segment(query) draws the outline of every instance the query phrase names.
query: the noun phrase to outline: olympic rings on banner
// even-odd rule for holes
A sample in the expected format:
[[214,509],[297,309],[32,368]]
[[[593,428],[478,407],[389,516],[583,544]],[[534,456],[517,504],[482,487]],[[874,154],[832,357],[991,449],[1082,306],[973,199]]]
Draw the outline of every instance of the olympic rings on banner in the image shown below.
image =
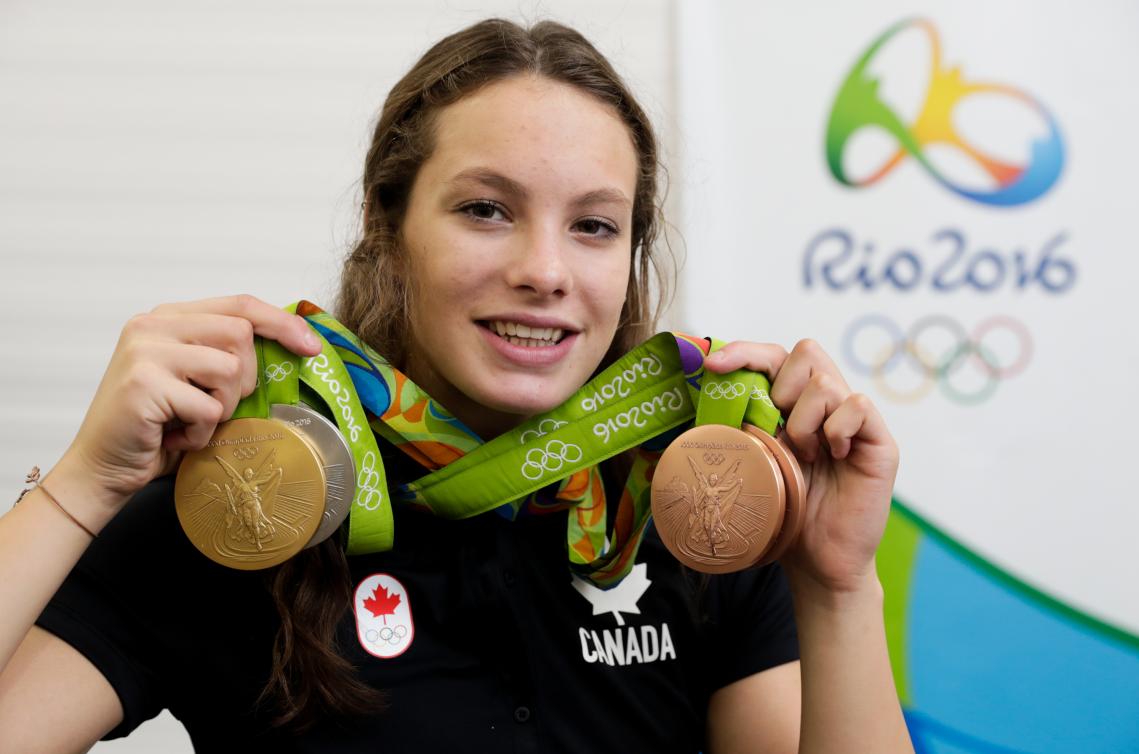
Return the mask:
[[[971,405],[979,404],[992,396],[1002,380],[1019,375],[1032,359],[1033,343],[1027,327],[1017,319],[1002,314],[986,318],[970,332],[956,320],[946,315],[935,314],[919,318],[905,333],[895,321],[881,314],[868,314],[854,320],[843,335],[842,349],[845,359],[855,371],[872,378],[881,392],[897,402],[913,402],[925,396],[936,384],[946,396],[955,402]],[[1017,342],[1015,357],[1003,362],[986,342],[997,331],[1010,332]],[[887,376],[905,363],[921,376],[921,383],[913,389],[902,391],[890,384]],[[875,329],[886,336],[887,344],[868,361],[859,355],[855,344]],[[960,376],[967,365],[971,365],[983,375],[983,385],[968,390],[960,387]],[[949,343],[939,348],[934,344],[939,341]]]
[[273,363],[265,365],[265,378],[271,382],[278,382],[282,381],[294,371],[293,365],[287,361],[280,363]]
[[712,400],[731,399],[737,398],[743,396],[746,389],[745,384],[738,382],[731,383],[723,382],[707,382],[703,388],[703,394]]
[[547,472],[556,472],[562,469],[565,465],[576,463],[583,458],[583,451],[578,445],[557,440],[550,440],[544,448],[533,448],[528,451],[521,469],[521,474],[527,479],[533,481],[537,480]]

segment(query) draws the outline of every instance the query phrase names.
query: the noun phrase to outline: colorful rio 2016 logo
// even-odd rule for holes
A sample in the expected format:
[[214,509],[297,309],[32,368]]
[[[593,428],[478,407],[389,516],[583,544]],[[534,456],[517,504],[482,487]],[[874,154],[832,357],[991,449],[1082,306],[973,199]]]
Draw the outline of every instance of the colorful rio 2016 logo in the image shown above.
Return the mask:
[[[850,187],[867,187],[882,179],[909,156],[917,160],[935,180],[958,195],[983,204],[1008,207],[1025,204],[1045,194],[1059,178],[1065,158],[1064,146],[1055,118],[1038,100],[1013,87],[1001,84],[968,82],[957,67],[943,67],[937,30],[931,22],[919,18],[897,23],[874,41],[858,61],[842,85],[834,102],[826,132],[826,159],[833,178]],[[976,94],[1004,95],[1030,107],[1042,118],[1046,127],[1046,135],[1033,141],[1027,164],[1016,165],[989,156],[962,138],[953,122],[954,109],[965,99]],[[868,72],[871,63],[883,47],[898,34],[910,28],[922,30],[928,38],[931,51],[931,71],[924,102],[915,121],[908,126],[879,95],[880,81]],[[859,129],[876,126],[886,130],[897,142],[897,151],[864,177],[852,178],[844,168],[843,156],[850,139]],[[989,176],[995,188],[988,190],[975,190],[954,182],[930,160],[926,148],[931,145],[946,145],[956,148]]]

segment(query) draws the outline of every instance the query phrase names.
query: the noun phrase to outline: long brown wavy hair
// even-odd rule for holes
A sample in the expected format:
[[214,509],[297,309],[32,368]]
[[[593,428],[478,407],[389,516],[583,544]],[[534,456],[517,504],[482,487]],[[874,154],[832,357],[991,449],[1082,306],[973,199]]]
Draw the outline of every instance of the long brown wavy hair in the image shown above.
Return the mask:
[[[638,175],[632,211],[630,277],[619,325],[602,367],[651,335],[672,282],[655,254],[663,224],[657,177],[663,173],[651,122],[606,58],[575,30],[547,20],[526,28],[505,20],[491,18],[445,38],[433,46],[392,89],[382,109],[365,162],[363,178],[363,220],[361,236],[345,259],[336,309],[338,319],[398,367],[405,366],[411,292],[399,230],[417,171],[433,152],[433,121],[442,109],[496,81],[519,75],[541,76],[573,86],[612,107],[628,128],[638,157]],[[334,537],[286,562],[273,573],[270,587],[281,621],[274,647],[272,672],[260,701],[272,703],[277,714],[274,723],[298,730],[306,729],[324,715],[367,715],[383,708],[383,694],[359,680],[352,665],[337,652],[336,629],[350,604],[353,584],[341,543]]]

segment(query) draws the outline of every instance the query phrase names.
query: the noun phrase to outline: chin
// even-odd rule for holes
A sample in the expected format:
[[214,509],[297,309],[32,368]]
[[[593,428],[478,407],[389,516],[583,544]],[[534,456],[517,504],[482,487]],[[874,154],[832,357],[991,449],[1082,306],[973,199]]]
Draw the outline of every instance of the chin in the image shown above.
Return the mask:
[[536,414],[545,413],[558,407],[570,397],[576,388],[571,387],[559,388],[550,384],[550,380],[546,379],[537,384],[512,385],[508,379],[481,393],[476,401],[484,407],[497,412],[518,415],[519,422]]

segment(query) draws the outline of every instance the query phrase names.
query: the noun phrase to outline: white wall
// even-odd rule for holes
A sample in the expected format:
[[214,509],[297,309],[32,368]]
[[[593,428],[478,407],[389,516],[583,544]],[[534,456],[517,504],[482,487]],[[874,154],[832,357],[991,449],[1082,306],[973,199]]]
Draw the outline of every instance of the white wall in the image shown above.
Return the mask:
[[[523,20],[554,18],[575,25],[607,54],[643,99],[668,138],[672,103],[672,4],[666,0],[523,2],[256,0],[151,3],[143,0],[8,2],[0,5],[0,286],[9,322],[0,332],[0,415],[8,429],[0,437],[0,490],[14,497],[32,464],[49,469],[71,441],[127,317],[161,303],[246,291],[281,305],[300,298],[330,303],[341,256],[353,235],[360,172],[374,117],[395,80],[438,38],[490,15]],[[123,742],[96,745],[97,753],[189,751],[188,739],[166,714]]]

